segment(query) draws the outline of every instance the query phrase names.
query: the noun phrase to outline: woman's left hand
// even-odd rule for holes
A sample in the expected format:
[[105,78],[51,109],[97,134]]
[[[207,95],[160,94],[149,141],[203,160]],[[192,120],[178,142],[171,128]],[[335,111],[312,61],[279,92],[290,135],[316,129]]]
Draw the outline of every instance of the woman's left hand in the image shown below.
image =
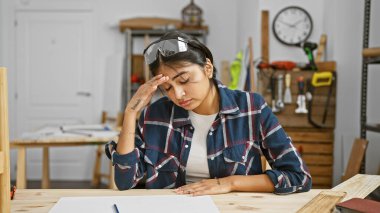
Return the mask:
[[206,179],[202,180],[199,182],[186,185],[180,187],[174,190],[177,194],[187,194],[195,196],[204,195],[218,194],[227,193],[232,191],[232,183],[230,177],[225,177],[227,178],[210,179]]

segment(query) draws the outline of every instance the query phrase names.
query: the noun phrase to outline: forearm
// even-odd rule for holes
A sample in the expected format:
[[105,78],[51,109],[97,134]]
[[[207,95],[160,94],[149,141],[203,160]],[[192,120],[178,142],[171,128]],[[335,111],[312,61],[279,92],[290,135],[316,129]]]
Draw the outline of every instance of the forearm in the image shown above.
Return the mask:
[[250,192],[273,192],[274,190],[274,185],[270,178],[265,174],[262,174],[258,175],[249,175],[245,176],[241,175],[237,175],[231,176],[221,179],[221,183],[223,181],[228,181],[231,185],[231,191]]
[[136,119],[136,113],[132,113],[126,110],[125,112],[122,129],[120,134],[118,143],[117,148],[117,152],[121,155],[129,153],[133,151],[135,147],[135,139]]

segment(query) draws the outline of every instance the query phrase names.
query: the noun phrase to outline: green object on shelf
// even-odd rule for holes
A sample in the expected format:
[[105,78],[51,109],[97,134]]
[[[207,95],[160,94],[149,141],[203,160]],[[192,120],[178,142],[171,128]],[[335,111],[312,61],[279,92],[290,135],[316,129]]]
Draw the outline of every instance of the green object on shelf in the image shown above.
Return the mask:
[[239,51],[236,56],[235,60],[232,62],[230,70],[231,76],[231,81],[228,87],[230,89],[234,90],[238,88],[239,81],[241,69],[242,63],[243,54],[242,51]]

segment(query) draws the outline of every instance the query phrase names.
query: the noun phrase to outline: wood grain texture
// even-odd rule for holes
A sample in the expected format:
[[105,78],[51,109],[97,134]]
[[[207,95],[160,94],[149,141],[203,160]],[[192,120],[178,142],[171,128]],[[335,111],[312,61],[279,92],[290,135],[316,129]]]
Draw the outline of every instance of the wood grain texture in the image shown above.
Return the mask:
[[0,157],[1,170],[3,171],[0,174],[0,212],[10,212],[10,154],[9,139],[8,102],[8,90],[7,75],[7,71],[4,67],[0,67],[0,152],[2,153]]
[[261,12],[261,54],[262,60],[264,63],[268,63],[270,62],[269,51],[269,11],[264,10],[264,11]]
[[380,47],[376,47],[372,48],[367,48],[363,49],[362,53],[363,57],[379,57],[380,55]]
[[[305,193],[297,193],[284,196],[276,195],[272,193],[230,193],[210,196],[218,208],[223,213],[235,213],[258,212],[294,212],[300,208],[322,191],[320,190],[312,190]],[[121,191],[106,189],[51,189],[47,190],[35,189],[26,189],[22,190],[18,190],[14,200],[12,200],[12,207],[11,212],[26,212],[33,213],[48,212],[61,197],[86,196],[121,196],[164,195],[174,195],[176,194],[169,189],[156,189],[150,190],[140,189],[136,189]]]
[[341,201],[345,201],[355,197],[358,198],[364,198],[368,195],[378,187],[380,186],[380,175],[372,175],[358,174],[353,177],[347,180],[336,186],[331,190],[334,191],[342,191],[347,192],[347,196]]
[[348,180],[350,178],[359,173],[362,161],[363,161],[368,143],[368,141],[364,139],[356,138],[352,147],[350,156],[345,172],[344,176],[342,177],[342,181]]
[[333,208],[334,208],[335,204],[342,200],[343,198],[346,194],[345,192],[333,191],[323,191],[315,197],[303,207],[299,210],[298,209],[297,213],[308,213],[313,212],[324,213],[328,213],[332,212]]

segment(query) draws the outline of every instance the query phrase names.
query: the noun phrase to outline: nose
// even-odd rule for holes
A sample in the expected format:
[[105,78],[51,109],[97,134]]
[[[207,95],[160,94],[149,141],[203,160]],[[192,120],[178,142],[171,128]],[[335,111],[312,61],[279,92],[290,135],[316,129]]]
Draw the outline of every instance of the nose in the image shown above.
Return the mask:
[[173,87],[175,94],[176,99],[179,100],[183,99],[184,93],[184,91],[182,87]]

